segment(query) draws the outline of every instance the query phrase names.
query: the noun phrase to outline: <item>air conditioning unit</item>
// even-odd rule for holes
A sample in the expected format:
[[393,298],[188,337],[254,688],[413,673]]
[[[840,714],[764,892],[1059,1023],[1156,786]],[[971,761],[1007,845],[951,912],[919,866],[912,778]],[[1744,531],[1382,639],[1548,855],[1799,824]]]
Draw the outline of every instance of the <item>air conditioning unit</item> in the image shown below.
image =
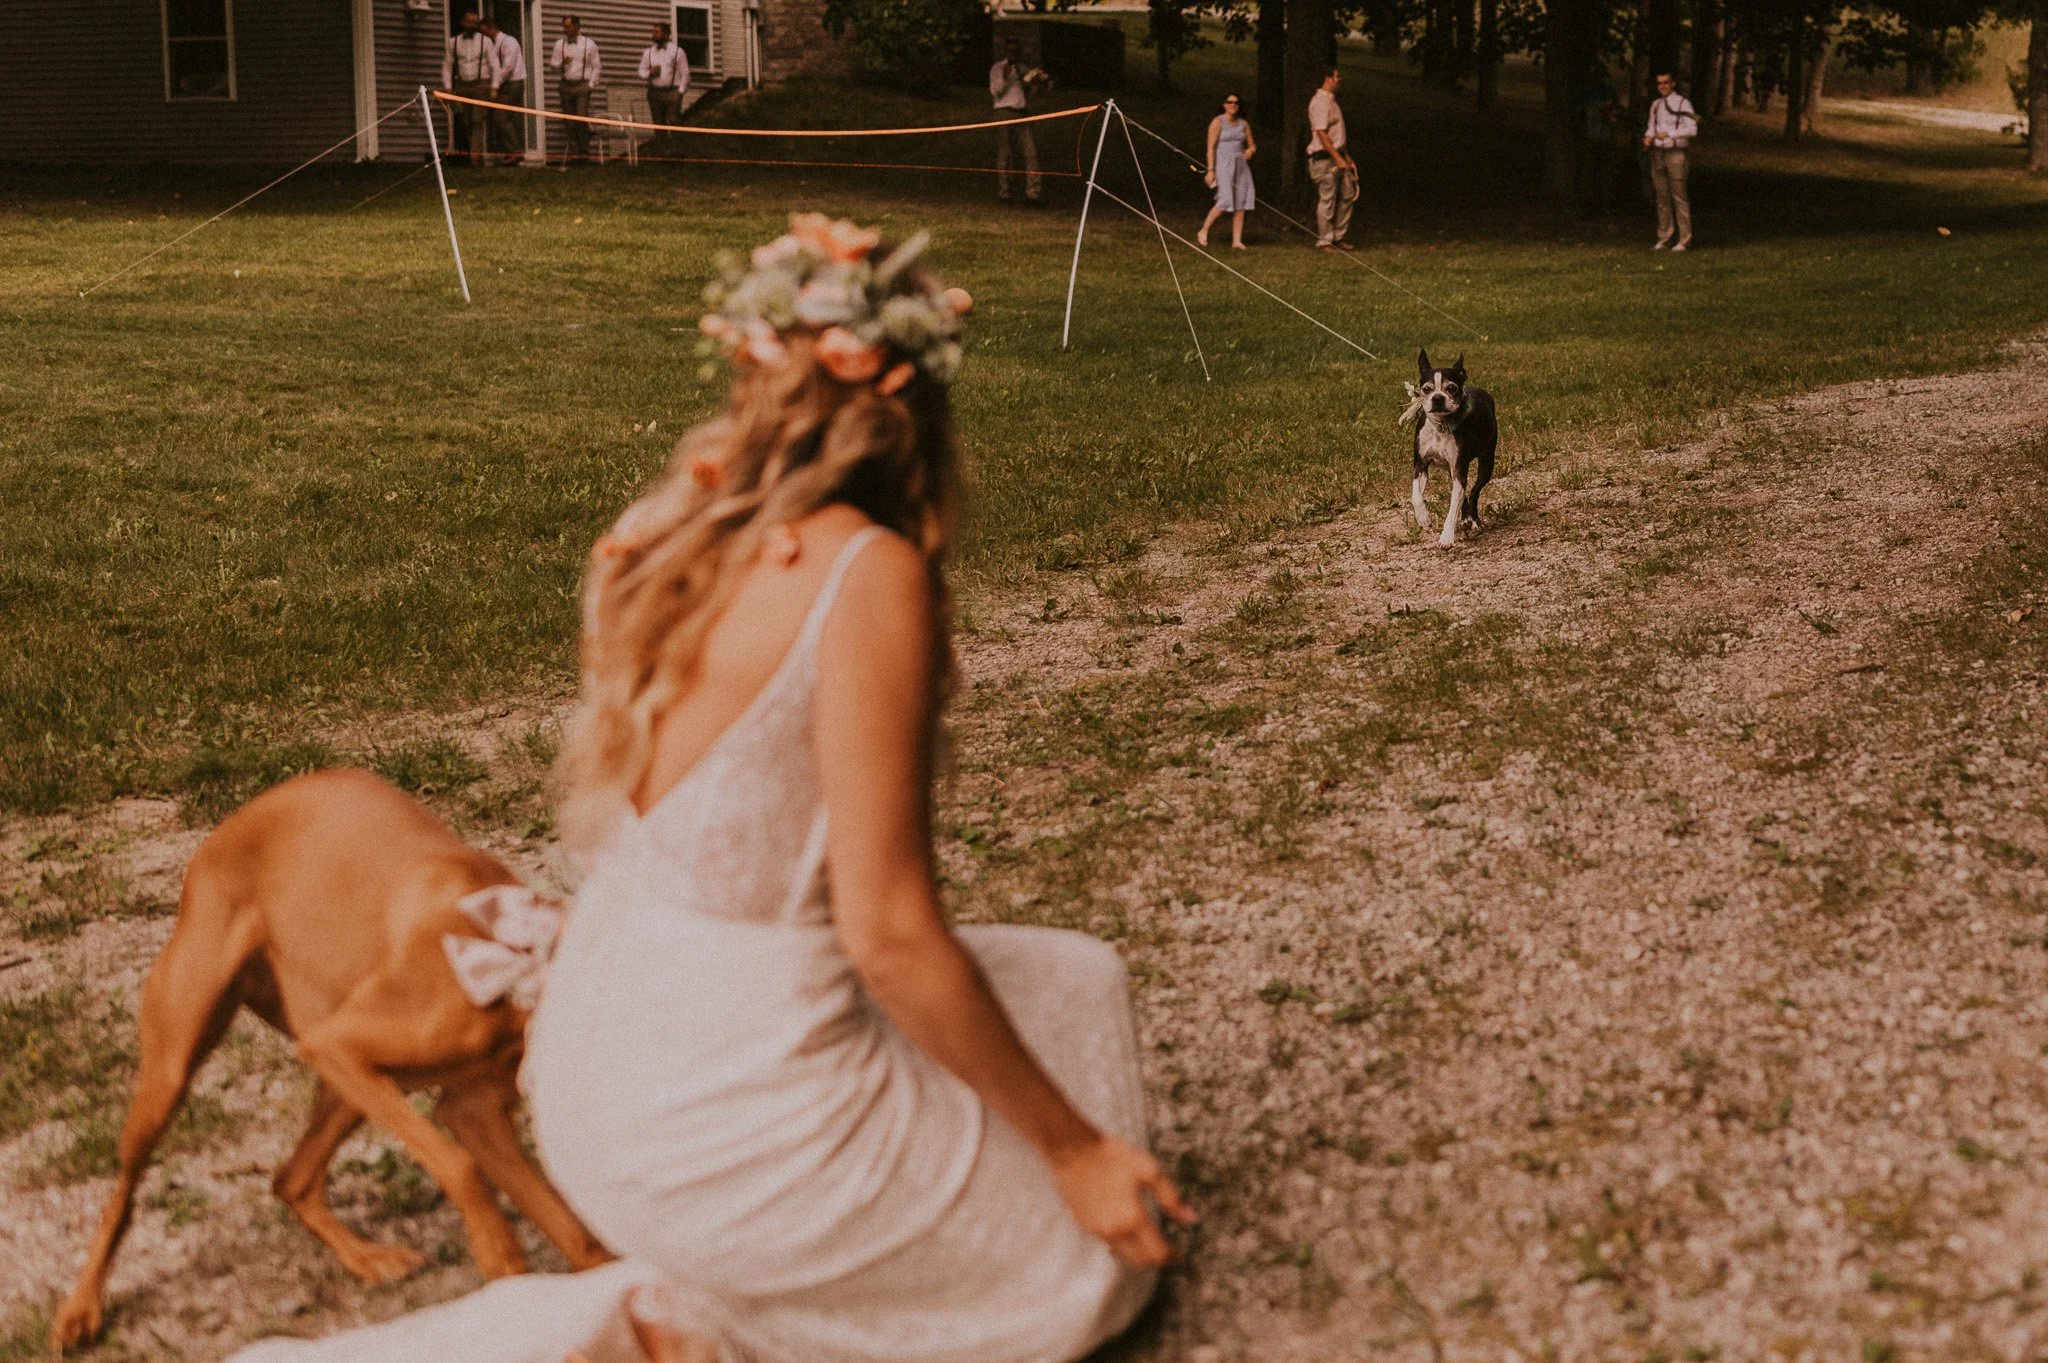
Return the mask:
[[408,11],[417,12],[430,12],[434,7],[434,0],[405,0],[405,4]]

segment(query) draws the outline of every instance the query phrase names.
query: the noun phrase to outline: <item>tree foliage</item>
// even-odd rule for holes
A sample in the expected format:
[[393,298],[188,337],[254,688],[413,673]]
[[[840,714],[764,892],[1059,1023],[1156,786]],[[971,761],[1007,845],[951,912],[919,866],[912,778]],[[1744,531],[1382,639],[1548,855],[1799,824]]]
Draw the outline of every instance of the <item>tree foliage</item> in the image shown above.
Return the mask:
[[929,82],[934,72],[948,70],[982,31],[986,11],[979,0],[826,0],[823,20],[829,33],[850,39],[856,62],[865,73],[883,80],[906,84]]

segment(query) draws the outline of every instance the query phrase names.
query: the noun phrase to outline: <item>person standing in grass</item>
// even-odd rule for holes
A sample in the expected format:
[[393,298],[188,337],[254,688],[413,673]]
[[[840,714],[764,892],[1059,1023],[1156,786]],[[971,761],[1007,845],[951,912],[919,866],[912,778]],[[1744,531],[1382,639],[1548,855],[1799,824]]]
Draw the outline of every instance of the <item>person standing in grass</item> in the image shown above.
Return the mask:
[[[548,67],[558,73],[559,107],[564,114],[588,117],[591,110],[591,93],[601,85],[601,55],[594,41],[581,35],[580,19],[572,15],[562,20],[562,37],[555,43]],[[573,118],[564,121],[567,155],[572,159],[588,159],[591,139],[590,125]]]
[[[994,108],[999,116],[1017,117],[1027,112],[1030,89],[1044,80],[1043,73],[1025,69],[1021,62],[1021,45],[1015,38],[1005,41],[1002,58],[991,67],[989,86]],[[1029,124],[1013,124],[998,128],[997,177],[999,199],[1008,202],[1011,198],[1010,168],[1014,150],[1020,148],[1024,166],[1025,204],[1036,207],[1041,201],[1041,179],[1033,132]]]
[[[461,31],[446,40],[440,87],[459,97],[474,100],[492,99],[495,58],[492,42],[482,33],[479,13],[471,9],[460,16]],[[460,150],[472,165],[482,164],[485,158],[486,130],[486,110],[475,104],[450,105],[454,133],[460,133],[459,140],[451,133],[451,153]]]
[[651,44],[641,55],[638,70],[639,78],[645,83],[651,122],[666,127],[679,126],[681,103],[690,82],[690,70],[686,53],[671,39],[671,27],[667,22],[654,25]]
[[1223,99],[1223,112],[1213,119],[1208,129],[1206,183],[1216,191],[1215,203],[1197,235],[1198,244],[1207,247],[1209,232],[1222,214],[1232,213],[1232,249],[1244,250],[1243,227],[1245,213],[1255,208],[1255,188],[1248,162],[1257,148],[1249,123],[1240,116],[1241,100],[1234,94]]
[[1311,98],[1308,111],[1311,138],[1308,150],[1308,169],[1318,192],[1316,215],[1318,249],[1350,251],[1356,249],[1345,239],[1360,186],[1355,162],[1349,153],[1344,117],[1335,95],[1341,84],[1341,72],[1333,65],[1327,72],[1318,91]]
[[[481,30],[493,45],[492,98],[494,102],[522,108],[526,106],[526,75],[523,49],[518,39],[500,29],[494,18],[488,15],[482,20]],[[520,115],[501,109],[491,111],[490,130],[494,150],[505,156],[508,163],[518,160],[525,147]]]
[[1689,165],[1689,143],[1698,132],[1697,115],[1688,99],[1676,91],[1674,77],[1668,73],[1655,76],[1658,97],[1651,105],[1642,145],[1649,149],[1658,223],[1658,237],[1652,249],[1663,250],[1676,237],[1674,252],[1688,251],[1692,236],[1692,229],[1688,187]]

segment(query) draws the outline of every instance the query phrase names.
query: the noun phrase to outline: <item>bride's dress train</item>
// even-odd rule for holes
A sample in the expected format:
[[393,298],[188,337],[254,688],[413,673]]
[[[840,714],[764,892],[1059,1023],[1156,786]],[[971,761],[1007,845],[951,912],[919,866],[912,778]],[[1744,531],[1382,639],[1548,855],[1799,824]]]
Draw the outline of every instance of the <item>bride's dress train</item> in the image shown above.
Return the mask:
[[[843,549],[788,655],[754,702],[668,795],[622,830],[582,886],[529,1032],[525,1078],[536,1136],[547,1169],[578,1214],[623,1260],[582,1274],[509,1278],[449,1304],[319,1341],[268,1340],[236,1355],[235,1363],[550,1363],[621,1327],[620,1300],[634,1284],[660,1282],[683,1307],[681,1324],[717,1339],[730,1359],[777,1363],[1054,1363],[1077,1358],[1126,1327],[1150,1295],[1155,1275],[1128,1270],[1072,1219],[1043,1160],[1019,1133],[897,1031],[866,998],[832,930],[824,857],[826,823],[810,739],[819,637],[848,567],[877,531],[866,530]],[[1114,949],[1086,935],[1039,928],[975,925],[959,930],[1030,1049],[1079,1109],[1104,1130],[1143,1145],[1144,1109],[1123,964]]]

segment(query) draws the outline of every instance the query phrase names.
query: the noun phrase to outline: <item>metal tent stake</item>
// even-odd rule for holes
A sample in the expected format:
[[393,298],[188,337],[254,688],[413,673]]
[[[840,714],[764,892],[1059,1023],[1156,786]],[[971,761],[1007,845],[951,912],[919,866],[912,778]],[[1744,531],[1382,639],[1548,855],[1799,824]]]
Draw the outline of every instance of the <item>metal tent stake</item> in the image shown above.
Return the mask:
[[427,88],[423,84],[419,89],[419,97],[449,236],[463,296],[466,304],[472,301],[460,250],[436,135],[433,123],[433,109]]
[[1118,113],[1115,101],[1111,98],[1103,104],[1103,122],[1084,195],[1084,201],[1080,216],[1066,297],[1061,347],[1064,352],[1068,347],[1079,260],[1089,209],[1096,183],[1096,177],[1111,118]]

